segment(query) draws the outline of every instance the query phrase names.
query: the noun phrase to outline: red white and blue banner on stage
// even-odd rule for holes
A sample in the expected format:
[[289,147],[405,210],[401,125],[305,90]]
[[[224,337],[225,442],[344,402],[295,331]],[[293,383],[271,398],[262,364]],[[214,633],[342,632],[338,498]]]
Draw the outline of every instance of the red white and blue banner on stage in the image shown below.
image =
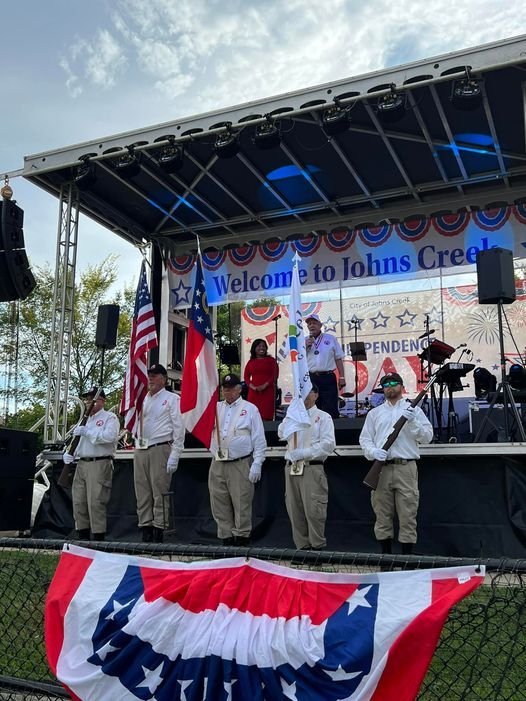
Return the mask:
[[319,573],[288,568],[252,559],[236,558],[212,562],[176,563],[98,552],[74,546],[66,546],[47,595],[45,616],[46,646],[50,668],[74,698],[83,701],[153,699],[160,701],[248,701],[290,700],[301,701],[408,701],[416,697],[450,608],[484,582],[483,568],[463,567],[360,575]]
[[[430,277],[458,272],[459,268],[475,264],[478,251],[497,246],[512,250],[517,257],[524,258],[526,243],[526,208],[524,205],[470,212],[439,215],[429,218],[418,218],[402,223],[357,229],[343,224],[329,230],[318,230],[306,237],[289,242],[271,240],[261,244],[220,251],[203,252],[203,271],[206,278],[210,304],[288,294],[291,284],[292,258],[296,252],[301,256],[300,281],[304,290],[362,285],[372,281],[379,282]],[[168,268],[172,308],[191,306],[193,256],[186,255],[169,260]]]

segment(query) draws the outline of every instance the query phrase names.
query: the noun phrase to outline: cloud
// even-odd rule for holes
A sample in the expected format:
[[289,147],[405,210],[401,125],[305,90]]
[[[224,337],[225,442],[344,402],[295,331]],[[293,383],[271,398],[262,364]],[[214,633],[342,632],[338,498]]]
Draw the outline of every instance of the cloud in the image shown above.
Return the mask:
[[64,57],[62,57],[59,62],[60,67],[63,69],[67,77],[66,82],[66,86],[70,94],[73,98],[77,98],[82,94],[83,90],[81,85],[79,84],[79,80],[78,76],[74,74],[67,59]]
[[[66,85],[72,97],[78,97],[83,90],[80,80],[80,74],[84,76],[85,81],[99,88],[108,89],[114,87],[119,76],[124,72],[127,62],[124,50],[114,36],[106,29],[99,29],[91,41],[79,38],[68,48],[69,58],[61,57],[59,64],[67,76]],[[75,70],[71,67],[73,63]]]

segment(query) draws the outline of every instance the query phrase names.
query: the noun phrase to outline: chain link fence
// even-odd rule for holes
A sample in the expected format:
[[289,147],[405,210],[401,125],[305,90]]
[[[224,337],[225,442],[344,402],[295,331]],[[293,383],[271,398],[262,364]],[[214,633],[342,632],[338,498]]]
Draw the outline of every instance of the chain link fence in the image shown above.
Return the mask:
[[[453,609],[445,626],[431,665],[418,698],[423,701],[526,701],[526,560],[481,560],[487,571],[485,583]],[[50,672],[46,661],[43,630],[43,616],[45,596],[59,559],[62,540],[0,539],[0,701],[47,701],[69,697]],[[100,550],[181,561],[205,560],[248,555],[291,567],[328,572],[363,573],[384,570],[455,566],[479,563],[471,559],[407,556],[298,551],[281,549],[224,547],[109,543],[95,543],[90,545]]]

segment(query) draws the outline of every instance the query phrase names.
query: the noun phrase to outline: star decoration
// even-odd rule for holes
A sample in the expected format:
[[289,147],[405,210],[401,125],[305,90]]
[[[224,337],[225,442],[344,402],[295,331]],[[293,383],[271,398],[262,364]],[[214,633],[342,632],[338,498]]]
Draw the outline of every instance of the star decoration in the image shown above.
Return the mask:
[[238,679],[234,679],[229,682],[225,682],[223,683],[224,689],[227,694],[227,697],[225,701],[231,701],[232,699],[232,686],[237,680]]
[[163,680],[161,674],[164,663],[165,662],[161,662],[161,664],[153,670],[150,669],[141,665],[142,670],[145,676],[144,682],[136,687],[137,689],[146,688],[149,690],[150,694],[154,694],[159,686]]
[[358,330],[362,330],[361,326],[364,321],[363,317],[362,319],[361,319],[356,316],[354,313],[350,320],[347,320],[348,330],[349,331],[354,331],[356,327]]
[[171,291],[175,297],[175,302],[174,306],[178,306],[183,303],[189,304],[190,302],[188,297],[190,292],[192,288],[184,284],[183,280],[180,280],[179,285],[171,290]]
[[413,314],[406,308],[403,314],[397,315],[396,316],[400,321],[400,327],[407,325],[412,326],[414,325],[414,320],[418,314]]
[[188,699],[186,695],[186,690],[193,682],[193,680],[178,680],[178,682],[181,686],[181,701],[188,701]]
[[120,649],[119,647],[115,647],[108,642],[98,650],[97,649],[96,653],[102,662],[104,662],[108,654],[110,654]]
[[250,344],[252,341],[253,340],[249,337],[245,338],[245,344]]
[[337,333],[337,331],[336,326],[341,322],[338,320],[333,320],[331,316],[330,315],[324,323],[325,331],[330,332]]
[[106,620],[115,620],[115,617],[124,609],[132,604],[133,600],[127,602],[127,603],[122,604],[114,599],[112,603],[113,605],[113,611],[106,616]]
[[427,314],[428,315],[430,324],[442,324],[442,313],[440,309],[434,306],[432,308]]
[[325,673],[332,678],[332,680],[336,682],[341,681],[348,681],[358,676],[363,672],[346,672],[340,664],[336,670],[324,670]]
[[370,603],[366,600],[366,596],[369,592],[371,588],[371,585],[363,589],[359,589],[354,592],[347,600],[348,606],[348,610],[347,615],[351,615],[357,607],[362,606],[362,607],[371,608]]
[[373,321],[374,327],[374,329],[381,328],[387,328],[387,322],[390,318],[390,316],[383,315],[382,311],[378,311],[377,315],[375,317],[371,317],[371,321]]
[[293,684],[288,684],[285,679],[281,678],[281,684],[284,696],[292,701],[297,701],[296,690],[296,682],[291,683]]

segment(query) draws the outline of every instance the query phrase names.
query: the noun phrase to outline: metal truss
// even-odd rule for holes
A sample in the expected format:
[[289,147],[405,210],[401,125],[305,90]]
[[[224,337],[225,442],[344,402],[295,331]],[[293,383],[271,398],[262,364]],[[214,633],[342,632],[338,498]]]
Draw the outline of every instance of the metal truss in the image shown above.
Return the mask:
[[44,441],[47,445],[65,442],[67,427],[67,412],[73,321],[75,279],[79,213],[79,195],[77,189],[71,184],[61,186],[59,202],[59,221],[57,235],[57,242],[50,345],[44,436]]

